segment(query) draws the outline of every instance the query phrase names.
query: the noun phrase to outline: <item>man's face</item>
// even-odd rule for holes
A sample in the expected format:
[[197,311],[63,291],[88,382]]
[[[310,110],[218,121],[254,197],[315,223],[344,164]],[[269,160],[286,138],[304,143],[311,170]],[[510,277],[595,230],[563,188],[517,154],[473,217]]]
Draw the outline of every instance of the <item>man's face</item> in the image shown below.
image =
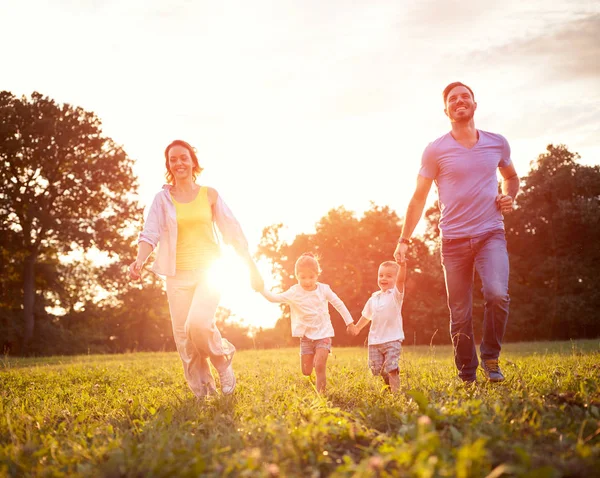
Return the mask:
[[452,122],[460,123],[469,122],[473,118],[477,105],[468,89],[463,86],[457,86],[449,92],[446,100],[445,111],[446,114]]

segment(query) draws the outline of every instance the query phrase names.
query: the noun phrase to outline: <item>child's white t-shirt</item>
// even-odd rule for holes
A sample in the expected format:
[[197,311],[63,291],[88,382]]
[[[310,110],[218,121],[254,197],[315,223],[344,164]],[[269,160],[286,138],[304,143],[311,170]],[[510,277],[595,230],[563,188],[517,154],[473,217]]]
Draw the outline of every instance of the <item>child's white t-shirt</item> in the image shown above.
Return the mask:
[[317,282],[315,291],[306,291],[298,283],[283,293],[275,294],[265,290],[262,294],[271,302],[285,303],[290,304],[292,337],[306,337],[313,340],[317,340],[334,336],[334,330],[332,325],[328,307],[330,302],[341,315],[347,326],[354,321],[347,308],[341,300],[331,289],[329,285]]
[[371,326],[368,337],[368,345],[375,345],[396,340],[404,340],[403,324],[401,312],[404,294],[399,291],[397,287],[384,291],[380,290],[374,293],[368,300],[362,312],[362,316],[371,321]]

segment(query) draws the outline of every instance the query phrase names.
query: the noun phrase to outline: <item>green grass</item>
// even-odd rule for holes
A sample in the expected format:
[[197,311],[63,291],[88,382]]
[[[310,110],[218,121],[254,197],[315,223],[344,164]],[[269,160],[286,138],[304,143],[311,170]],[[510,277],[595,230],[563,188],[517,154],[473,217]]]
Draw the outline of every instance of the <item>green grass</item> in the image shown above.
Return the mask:
[[186,386],[178,356],[174,353],[8,359],[0,361],[0,476],[98,476],[103,477],[200,476],[326,476],[587,477],[600,475],[600,341],[573,342],[506,344],[501,361],[507,380],[501,384],[487,384],[480,375],[478,385],[466,389],[455,377],[451,347],[404,347],[401,362],[402,392],[394,396],[386,391],[379,379],[368,374],[365,348],[335,348],[328,362],[328,390],[324,396],[316,395],[312,381],[300,375],[298,349],[238,352],[234,360],[238,383],[235,395],[197,402]]

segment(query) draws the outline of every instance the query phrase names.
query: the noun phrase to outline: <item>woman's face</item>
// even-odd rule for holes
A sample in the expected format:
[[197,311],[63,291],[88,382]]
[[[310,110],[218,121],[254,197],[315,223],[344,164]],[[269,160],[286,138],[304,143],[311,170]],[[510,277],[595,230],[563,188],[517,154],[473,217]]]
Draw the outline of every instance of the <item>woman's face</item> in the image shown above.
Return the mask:
[[168,150],[168,159],[169,169],[176,181],[182,181],[193,177],[193,172],[194,164],[192,158],[188,149],[179,145],[175,145]]

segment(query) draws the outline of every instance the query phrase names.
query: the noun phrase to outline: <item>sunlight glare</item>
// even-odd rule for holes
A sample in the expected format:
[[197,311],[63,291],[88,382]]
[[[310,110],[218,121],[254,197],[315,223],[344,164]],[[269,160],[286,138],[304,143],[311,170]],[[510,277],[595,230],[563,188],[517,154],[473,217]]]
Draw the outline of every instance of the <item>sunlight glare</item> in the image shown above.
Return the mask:
[[[280,308],[266,301],[262,296],[251,288],[250,281],[250,274],[247,266],[231,247],[222,247],[222,256],[214,262],[209,271],[209,282],[212,288],[221,294],[220,305],[231,310],[232,314],[238,316],[251,326],[268,328],[273,326],[281,314]],[[267,264],[259,262],[258,268],[265,281],[265,286],[268,290],[273,287],[274,280]]]

